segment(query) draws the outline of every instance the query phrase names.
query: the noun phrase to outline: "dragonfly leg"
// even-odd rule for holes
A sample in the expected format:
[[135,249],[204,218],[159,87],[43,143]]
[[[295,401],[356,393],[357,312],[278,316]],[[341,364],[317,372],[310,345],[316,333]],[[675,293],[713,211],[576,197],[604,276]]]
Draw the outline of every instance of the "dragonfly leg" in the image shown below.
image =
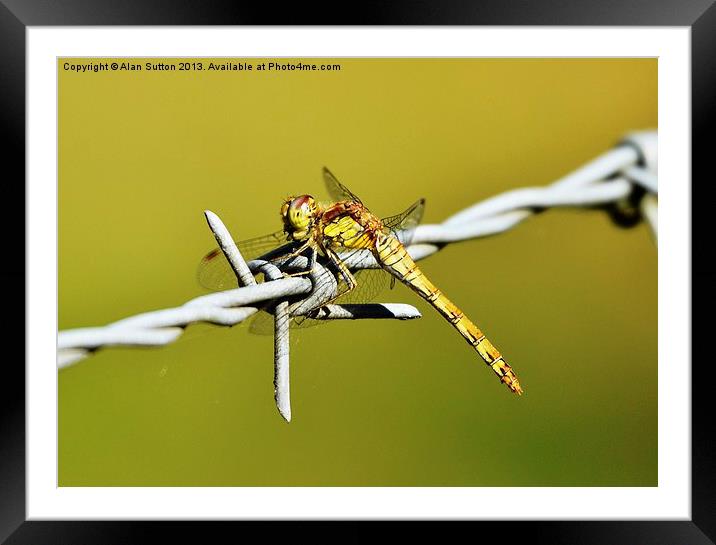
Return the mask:
[[293,277],[302,276],[310,274],[313,270],[315,266],[317,258],[317,253],[311,241],[309,240],[299,248],[299,249],[288,255],[286,259],[287,261],[294,257],[296,257],[308,248],[310,251],[308,267],[306,270],[293,273],[284,273],[284,277]]
[[286,255],[285,258],[287,260],[298,256],[307,249],[311,247],[312,241],[309,239],[297,249],[291,253]]
[[325,248],[325,252],[327,256],[338,269],[347,286],[347,290],[337,294],[329,300],[323,303],[323,306],[330,304],[337,299],[355,289],[357,285],[357,282],[355,278],[348,268],[332,249]]

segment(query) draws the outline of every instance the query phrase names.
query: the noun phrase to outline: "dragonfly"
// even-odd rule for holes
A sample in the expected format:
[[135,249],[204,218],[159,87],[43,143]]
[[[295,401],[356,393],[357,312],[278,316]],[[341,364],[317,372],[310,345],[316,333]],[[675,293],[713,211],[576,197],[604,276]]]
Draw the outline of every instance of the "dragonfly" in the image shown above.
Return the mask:
[[[284,228],[274,233],[236,243],[245,259],[252,259],[261,255],[278,262],[292,256],[309,255],[307,269],[296,274],[308,274],[313,270],[318,255],[330,268],[329,273],[340,279],[333,298],[301,313],[310,318],[311,313],[334,301],[342,303],[369,300],[381,290],[387,279],[400,281],[428,303],[445,318],[512,392],[521,395],[523,391],[516,374],[500,353],[477,326],[423,273],[406,249],[424,212],[425,200],[420,199],[402,213],[382,219],[371,212],[361,200],[324,167],[323,179],[332,201],[327,204],[321,203],[309,194],[287,197],[279,209]],[[214,249],[205,255],[198,267],[198,280],[204,287],[214,290],[228,289],[236,286],[236,277],[219,249]],[[372,255],[379,269],[351,270],[351,264],[359,253]],[[320,320],[293,320],[298,327],[320,323]],[[265,326],[252,328],[253,332],[269,332]],[[261,318],[255,322],[261,324]]]

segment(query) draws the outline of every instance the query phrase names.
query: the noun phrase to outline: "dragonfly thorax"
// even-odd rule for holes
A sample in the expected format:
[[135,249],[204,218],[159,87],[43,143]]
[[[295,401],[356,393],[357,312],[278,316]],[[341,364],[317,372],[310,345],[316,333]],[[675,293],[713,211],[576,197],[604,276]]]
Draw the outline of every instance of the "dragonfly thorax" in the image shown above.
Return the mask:
[[281,208],[281,214],[284,225],[284,230],[292,240],[303,240],[310,236],[310,230],[312,225],[319,214],[319,205],[311,195],[302,195],[297,197],[290,197],[285,200]]

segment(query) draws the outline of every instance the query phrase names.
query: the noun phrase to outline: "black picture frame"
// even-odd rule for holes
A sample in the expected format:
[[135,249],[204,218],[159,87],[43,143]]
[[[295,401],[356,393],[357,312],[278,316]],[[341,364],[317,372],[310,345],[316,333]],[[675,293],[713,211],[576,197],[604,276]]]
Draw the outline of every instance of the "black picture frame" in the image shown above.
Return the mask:
[[[142,25],[257,25],[261,24],[482,25],[690,26],[692,39],[692,179],[692,207],[708,207],[714,193],[713,173],[707,178],[707,158],[712,154],[707,133],[714,125],[716,86],[716,7],[711,0],[651,0],[571,1],[541,0],[426,1],[365,2],[339,12],[339,3],[276,5],[219,1],[189,3],[155,0],[114,2],[110,0],[0,0],[0,116],[6,141],[2,152],[3,212],[0,216],[5,237],[5,253],[17,264],[25,253],[25,240],[18,227],[25,224],[25,89],[26,30],[27,26]],[[604,544],[707,544],[716,540],[716,441],[712,436],[709,400],[708,357],[704,339],[708,322],[692,319],[692,519],[688,521],[569,521],[475,522],[470,535],[507,542]],[[204,543],[207,531],[234,524],[230,523],[136,522],[25,521],[25,390],[24,345],[17,340],[24,335],[24,323],[15,311],[10,317],[0,330],[9,340],[5,348],[16,347],[21,354],[5,356],[0,421],[0,541],[7,543],[133,543],[138,541],[165,542],[173,532]],[[699,297],[693,299],[693,310],[704,309],[714,297],[714,274],[706,263],[712,254],[708,216],[692,210],[692,289]],[[27,289],[24,266],[0,268],[6,290],[5,302],[22,307],[20,285]],[[304,525],[292,535],[313,533],[315,525]],[[420,530],[429,540],[431,531],[444,538],[443,530]],[[360,539],[360,531],[351,531],[351,538]],[[264,529],[273,534],[277,528]]]

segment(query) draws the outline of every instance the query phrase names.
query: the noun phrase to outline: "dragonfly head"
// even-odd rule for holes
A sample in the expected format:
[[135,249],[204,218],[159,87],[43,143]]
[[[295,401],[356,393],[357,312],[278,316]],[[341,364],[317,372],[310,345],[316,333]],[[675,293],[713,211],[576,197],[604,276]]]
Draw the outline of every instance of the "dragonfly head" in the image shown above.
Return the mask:
[[318,205],[313,197],[309,195],[303,195],[296,197],[290,197],[285,200],[281,208],[281,214],[284,225],[284,230],[292,240],[303,240],[309,237],[310,233],[310,229],[319,211]]

